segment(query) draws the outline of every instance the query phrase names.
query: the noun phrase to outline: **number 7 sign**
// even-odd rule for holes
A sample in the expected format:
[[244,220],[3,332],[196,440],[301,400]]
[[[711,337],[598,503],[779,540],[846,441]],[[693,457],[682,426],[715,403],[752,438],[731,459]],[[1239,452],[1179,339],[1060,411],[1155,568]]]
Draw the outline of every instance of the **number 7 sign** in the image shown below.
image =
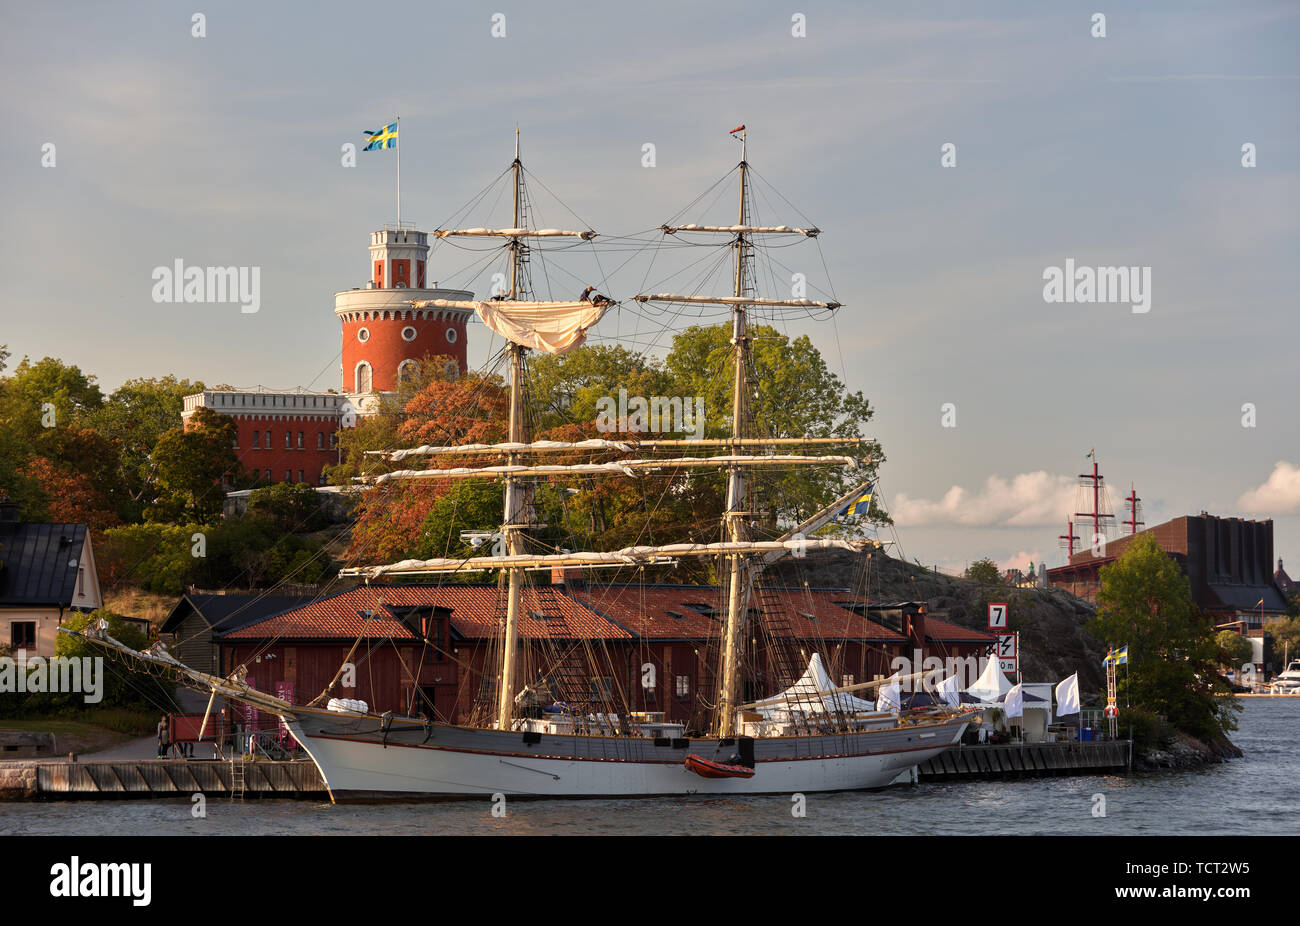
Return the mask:
[[991,630],[1007,630],[1007,621],[1008,607],[1007,603],[988,603],[988,628]]

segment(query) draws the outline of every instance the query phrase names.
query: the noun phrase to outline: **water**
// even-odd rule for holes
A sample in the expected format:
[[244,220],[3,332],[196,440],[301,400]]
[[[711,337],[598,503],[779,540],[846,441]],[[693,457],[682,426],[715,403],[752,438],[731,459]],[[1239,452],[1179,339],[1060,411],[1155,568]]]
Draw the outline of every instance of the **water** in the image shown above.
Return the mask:
[[[334,805],[305,801],[208,799],[205,818],[194,818],[189,800],[66,802],[0,804],[0,835],[668,835],[739,834],[956,835],[1231,835],[1300,834],[1300,799],[1294,777],[1300,765],[1299,700],[1246,700],[1234,742],[1246,752],[1244,758],[1194,771],[995,782],[927,784],[870,792],[807,796],[806,817],[794,818],[790,796],[567,801],[512,801],[504,818],[493,818],[488,801],[423,804]],[[1099,793],[1105,797],[1105,817],[1093,816]]]

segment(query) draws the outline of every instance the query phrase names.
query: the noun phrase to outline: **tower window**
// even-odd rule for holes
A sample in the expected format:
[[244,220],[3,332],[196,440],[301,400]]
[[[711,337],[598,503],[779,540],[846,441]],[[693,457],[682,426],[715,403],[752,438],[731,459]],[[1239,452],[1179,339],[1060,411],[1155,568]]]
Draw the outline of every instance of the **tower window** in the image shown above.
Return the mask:
[[453,328],[446,328],[445,337],[448,343],[456,343],[458,336],[457,331]]
[[367,342],[370,336],[368,329],[363,327],[358,330],[357,335],[357,339],[361,342]]
[[417,336],[416,328],[409,326],[402,328],[401,335],[406,342],[414,341]]
[[356,390],[359,393],[367,393],[371,391],[372,385],[372,373],[370,365],[366,362],[362,361],[356,368],[356,380],[355,378]]
[[403,382],[416,371],[416,361],[408,359],[401,362],[398,367],[397,372],[397,378],[399,382]]

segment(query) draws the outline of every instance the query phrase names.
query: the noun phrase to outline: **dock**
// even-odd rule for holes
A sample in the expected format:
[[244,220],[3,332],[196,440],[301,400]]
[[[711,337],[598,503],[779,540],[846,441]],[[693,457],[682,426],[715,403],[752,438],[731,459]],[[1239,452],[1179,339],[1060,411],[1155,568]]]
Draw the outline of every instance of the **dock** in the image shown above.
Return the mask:
[[84,761],[12,761],[0,763],[0,801],[11,800],[191,797],[195,794],[233,798],[251,797],[329,799],[316,765],[310,761],[273,761],[156,759],[152,760]]
[[1033,777],[1082,775],[1101,773],[1127,772],[1131,766],[1132,750],[1129,740],[1117,741],[959,745],[917,767],[918,781],[945,781],[965,779],[1009,779]]

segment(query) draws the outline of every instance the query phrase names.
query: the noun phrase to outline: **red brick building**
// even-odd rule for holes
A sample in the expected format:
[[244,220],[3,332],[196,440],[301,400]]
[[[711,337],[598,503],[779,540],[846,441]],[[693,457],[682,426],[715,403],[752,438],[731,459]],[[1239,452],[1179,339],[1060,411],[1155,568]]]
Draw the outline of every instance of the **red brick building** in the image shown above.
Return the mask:
[[[496,682],[492,668],[498,653],[505,594],[496,586],[446,585],[362,586],[218,635],[224,674],[243,664],[259,689],[274,690],[277,683],[290,682],[299,700],[309,700],[324,691],[345,661],[356,667],[349,685],[337,684],[331,696],[365,700],[373,710],[412,713],[433,705],[437,719],[464,723],[478,712],[494,713]],[[715,694],[716,647],[724,604],[719,588],[710,586],[598,585],[572,582],[526,589],[521,620],[523,679],[551,698],[575,704],[599,700],[627,705],[629,711],[662,712],[671,720],[700,725]],[[919,604],[879,605],[843,589],[768,589],[756,594],[752,607],[762,618],[749,645],[754,657],[745,680],[747,693],[776,691],[801,675],[812,652],[819,652],[831,676],[845,685],[889,675],[899,659],[983,657],[993,637],[929,616]]]
[[406,227],[387,226],[371,235],[368,285],[335,293],[335,311],[342,333],[340,389],[336,392],[245,390],[211,390],[186,397],[182,418],[186,423],[199,407],[236,418],[239,429],[236,448],[240,463],[259,481],[323,484],[323,467],[338,462],[336,432],[355,425],[358,416],[375,412],[381,396],[394,390],[402,376],[420,359],[447,355],[458,371],[466,368],[466,326],[472,311],[458,308],[413,309],[410,302],[437,299],[459,301],[472,300],[472,292],[426,286],[428,246],[426,233]]

